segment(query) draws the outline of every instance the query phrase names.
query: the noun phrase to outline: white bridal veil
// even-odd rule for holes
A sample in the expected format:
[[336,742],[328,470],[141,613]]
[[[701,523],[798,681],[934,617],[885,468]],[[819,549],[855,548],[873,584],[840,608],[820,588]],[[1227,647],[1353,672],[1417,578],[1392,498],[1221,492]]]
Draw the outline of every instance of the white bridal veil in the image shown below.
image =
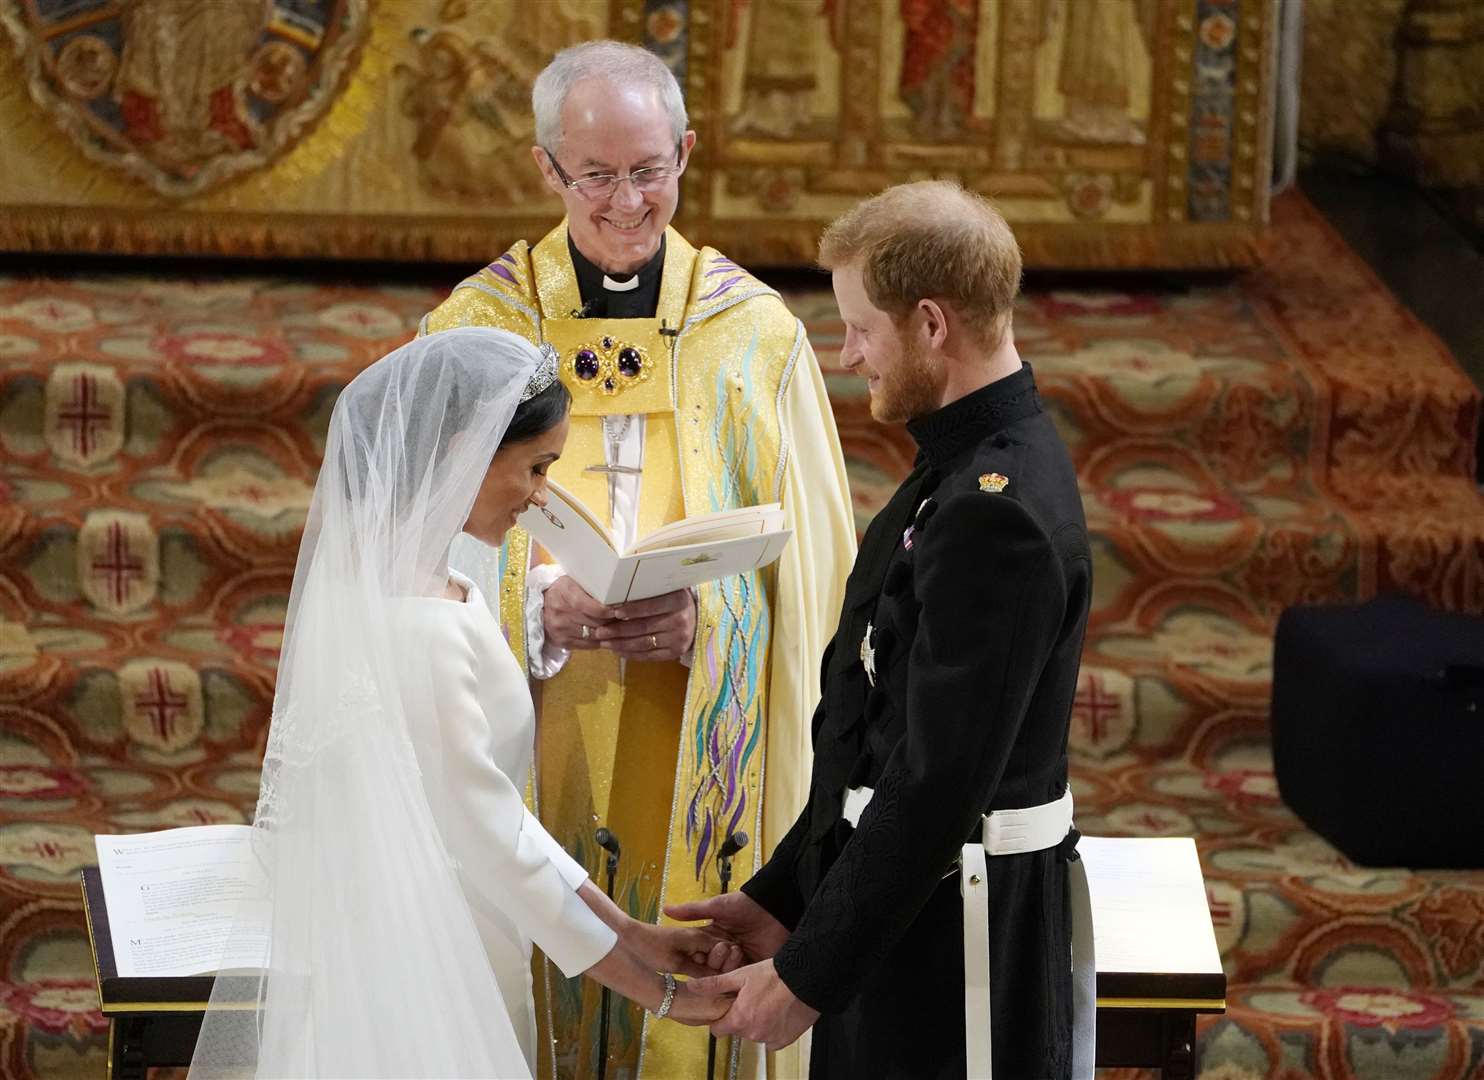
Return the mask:
[[445,331],[410,342],[369,367],[348,386],[335,406],[293,581],[253,835],[254,852],[266,874],[273,909],[267,970],[217,980],[192,1066],[192,1077],[516,1077],[530,1075],[452,864],[435,827],[434,805],[444,787],[438,750],[415,757],[413,747],[438,746],[429,666],[398,630],[398,608],[406,599],[443,593],[451,546],[466,520],[488,466],[528,386],[541,386],[553,371],[536,347],[504,331],[476,328]]

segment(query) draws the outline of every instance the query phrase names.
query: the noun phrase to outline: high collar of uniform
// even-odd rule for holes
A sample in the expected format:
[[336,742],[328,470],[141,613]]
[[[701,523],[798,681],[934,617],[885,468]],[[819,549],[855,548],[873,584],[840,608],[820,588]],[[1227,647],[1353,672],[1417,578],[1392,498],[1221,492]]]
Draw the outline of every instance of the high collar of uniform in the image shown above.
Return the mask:
[[962,453],[1010,424],[1040,411],[1041,406],[1030,365],[1023,363],[1019,371],[1004,377],[937,410],[908,422],[907,430],[918,446],[922,456],[933,467],[946,466]]
[[[637,289],[648,289],[657,282],[663,268],[666,245],[664,235],[655,255],[634,274],[618,276],[609,275],[584,255],[568,235],[568,246],[583,300],[587,301],[596,296],[614,292],[625,293]],[[615,289],[606,281],[622,287]]]

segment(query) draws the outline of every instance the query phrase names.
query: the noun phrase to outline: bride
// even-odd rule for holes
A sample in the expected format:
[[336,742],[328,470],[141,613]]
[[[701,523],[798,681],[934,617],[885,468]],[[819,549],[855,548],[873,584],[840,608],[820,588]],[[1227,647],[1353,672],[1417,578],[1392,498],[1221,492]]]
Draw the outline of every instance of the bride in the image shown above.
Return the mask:
[[698,1025],[716,1019],[730,1003],[690,993],[666,971],[709,973],[699,962],[715,941],[702,930],[661,932],[622,913],[543,829],[522,800],[533,751],[534,713],[525,679],[479,586],[449,564],[460,532],[496,546],[524,509],[545,504],[545,474],[566,440],[570,397],[556,376],[555,355],[504,331],[471,327],[413,340],[368,368],[348,386],[335,406],[293,582],[252,840],[271,889],[271,929],[267,969],[246,979],[218,978],[192,1064],[192,1076],[240,1075],[245,1067],[261,1077],[414,1076],[528,1077],[535,1072],[536,1035],[530,968],[532,941],[570,978],[582,972],[662,1016]]

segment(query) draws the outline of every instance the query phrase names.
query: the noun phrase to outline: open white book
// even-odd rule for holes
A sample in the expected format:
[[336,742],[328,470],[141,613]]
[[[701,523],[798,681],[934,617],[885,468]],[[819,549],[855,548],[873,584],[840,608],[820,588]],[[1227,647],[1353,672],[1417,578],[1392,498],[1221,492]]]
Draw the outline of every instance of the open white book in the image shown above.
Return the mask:
[[97,835],[95,841],[117,975],[122,978],[176,977],[264,966],[268,950],[271,904],[264,874],[252,848],[252,828],[245,825],[212,825],[180,828],[134,835]]
[[775,503],[695,516],[662,527],[640,538],[626,551],[595,514],[576,497],[554,481],[548,481],[548,506],[527,510],[517,522],[558,560],[565,572],[602,604],[618,604],[652,597],[769,565],[780,556],[792,532],[784,528],[783,508]]

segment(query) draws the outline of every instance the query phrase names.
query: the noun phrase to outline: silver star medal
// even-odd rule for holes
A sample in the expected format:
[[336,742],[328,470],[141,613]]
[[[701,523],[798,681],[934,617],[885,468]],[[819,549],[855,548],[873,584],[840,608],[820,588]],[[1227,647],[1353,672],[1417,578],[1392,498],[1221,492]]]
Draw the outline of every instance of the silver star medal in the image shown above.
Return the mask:
[[875,649],[871,643],[874,627],[869,622],[860,645],[860,659],[871,686],[875,686],[876,679],[875,658]]

